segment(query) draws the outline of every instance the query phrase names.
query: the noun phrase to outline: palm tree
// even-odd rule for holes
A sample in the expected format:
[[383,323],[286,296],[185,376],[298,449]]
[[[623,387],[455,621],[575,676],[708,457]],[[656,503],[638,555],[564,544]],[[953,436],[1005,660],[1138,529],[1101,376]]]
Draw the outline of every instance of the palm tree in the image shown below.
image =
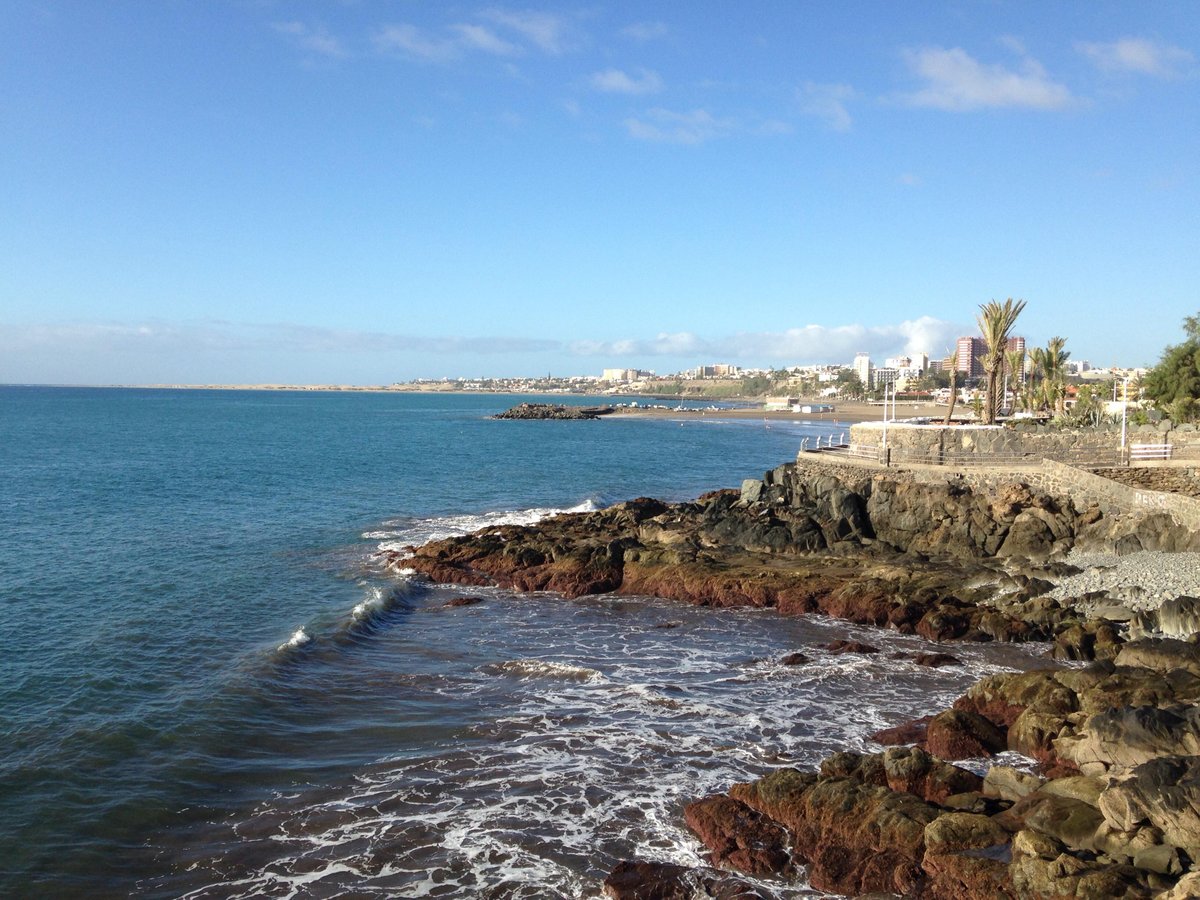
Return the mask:
[[977,323],[986,346],[982,362],[987,380],[987,394],[983,412],[985,424],[994,425],[998,404],[997,387],[1004,364],[1009,336],[1017,318],[1025,306],[1025,301],[1009,298],[1002,304],[994,300],[980,306],[981,313],[977,316]]
[[1025,400],[1026,408],[1030,410],[1041,409],[1042,392],[1040,382],[1044,381],[1043,377],[1045,356],[1045,350],[1039,346],[1029,350],[1029,370],[1027,374],[1025,390]]
[[1006,374],[1005,386],[1007,394],[1007,380],[1010,375],[1013,381],[1014,410],[1018,405],[1021,398],[1020,384],[1022,375],[1024,371],[1024,361],[1025,353],[1023,349],[1014,349],[1006,352],[1005,359]]
[[1041,365],[1044,378],[1043,383],[1043,390],[1047,405],[1053,404],[1056,418],[1065,417],[1066,377],[1066,363],[1071,354],[1064,350],[1066,338],[1055,336],[1049,340],[1044,352]]
[[947,412],[943,424],[946,427],[950,427],[957,397],[957,383],[958,369],[956,356],[951,358],[947,347],[947,358],[951,360],[951,365],[949,377],[949,400]]

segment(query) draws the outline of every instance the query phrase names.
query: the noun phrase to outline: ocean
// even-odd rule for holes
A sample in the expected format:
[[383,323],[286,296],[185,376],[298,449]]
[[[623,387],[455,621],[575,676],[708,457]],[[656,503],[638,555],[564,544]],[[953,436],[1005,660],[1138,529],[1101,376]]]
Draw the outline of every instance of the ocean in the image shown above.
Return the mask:
[[[811,767],[835,749],[865,749],[870,731],[944,706],[984,672],[1029,667],[1042,648],[971,645],[953,650],[967,665],[930,671],[888,656],[831,656],[813,648],[838,638],[855,637],[896,652],[929,648],[922,640],[820,618],[784,618],[769,612],[700,609],[649,598],[605,596],[576,600],[439,586],[382,570],[379,550],[638,496],[683,499],[741,482],[794,457],[801,441],[846,429],[829,423],[724,421],[712,415],[582,421],[496,421],[487,417],[527,398],[509,396],[2,387],[0,391],[0,734],[0,897],[598,897],[604,874],[626,857],[701,864],[701,849],[682,824],[682,804],[782,765]],[[816,895],[799,881],[769,888],[779,898]],[[814,657],[808,665],[785,667],[777,660],[798,649]],[[467,594],[483,602],[452,605]]]

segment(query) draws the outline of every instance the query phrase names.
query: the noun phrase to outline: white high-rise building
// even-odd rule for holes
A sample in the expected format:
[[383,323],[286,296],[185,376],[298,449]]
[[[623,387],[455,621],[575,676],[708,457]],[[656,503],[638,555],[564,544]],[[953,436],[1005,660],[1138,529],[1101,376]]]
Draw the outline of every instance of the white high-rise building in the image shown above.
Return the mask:
[[871,384],[871,377],[872,367],[870,358],[868,353],[861,352],[856,354],[852,367],[858,376],[864,388],[869,388]]

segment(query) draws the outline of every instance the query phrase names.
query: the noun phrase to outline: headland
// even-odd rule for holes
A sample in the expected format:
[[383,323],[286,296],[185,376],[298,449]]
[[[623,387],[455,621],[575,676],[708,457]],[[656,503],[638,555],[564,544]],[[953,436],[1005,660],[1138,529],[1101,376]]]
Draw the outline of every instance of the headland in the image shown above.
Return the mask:
[[[391,563],[441,582],[578,596],[606,593],[663,597],[710,607],[749,606],[787,615],[822,615],[896,630],[946,644],[946,653],[928,654],[919,665],[953,664],[953,642],[1040,641],[1049,649],[1044,670],[986,676],[947,709],[913,709],[913,719],[873,735],[878,751],[836,753],[812,773],[785,767],[686,806],[681,817],[708,850],[709,868],[693,869],[647,859],[630,859],[611,871],[604,885],[608,897],[761,896],[761,884],[785,883],[802,869],[812,887],[849,896],[952,898],[1182,898],[1200,896],[1200,602],[1200,533],[1158,506],[1121,508],[1038,487],[1016,474],[930,476],[801,453],[801,458],[740,486],[674,505],[642,497],[600,511],[559,516],[534,525],[497,527],[395,553]],[[829,652],[872,653],[876,648],[852,642]],[[786,663],[804,666],[803,653]]]

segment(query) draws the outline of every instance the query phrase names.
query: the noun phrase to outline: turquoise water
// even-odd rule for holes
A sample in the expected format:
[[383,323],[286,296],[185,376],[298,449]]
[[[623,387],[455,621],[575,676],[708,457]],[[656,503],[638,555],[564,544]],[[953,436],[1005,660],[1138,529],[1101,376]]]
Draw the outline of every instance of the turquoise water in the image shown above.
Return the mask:
[[[678,799],[704,782],[728,781],[712,749],[732,737],[735,776],[778,759],[806,759],[963,685],[965,675],[914,673],[898,687],[881,661],[832,662],[801,692],[769,664],[774,655],[848,629],[745,613],[708,613],[656,601],[529,599],[489,591],[477,607],[446,608],[457,591],[383,573],[376,551],[501,521],[530,521],[549,510],[595,507],[639,494],[678,499],[739,482],[793,457],[802,437],[829,433],[827,424],[610,419],[593,422],[511,422],[486,418],[522,398],[488,396],[124,390],[0,387],[0,640],[0,715],[6,740],[0,766],[0,896],[596,896],[596,874],[628,852],[684,860],[698,853],[677,822]],[[866,704],[866,712],[799,727],[787,718],[841,692]],[[746,702],[759,691],[781,711],[743,722]],[[597,779],[589,796],[576,765]],[[646,780],[652,757],[667,768]]]

